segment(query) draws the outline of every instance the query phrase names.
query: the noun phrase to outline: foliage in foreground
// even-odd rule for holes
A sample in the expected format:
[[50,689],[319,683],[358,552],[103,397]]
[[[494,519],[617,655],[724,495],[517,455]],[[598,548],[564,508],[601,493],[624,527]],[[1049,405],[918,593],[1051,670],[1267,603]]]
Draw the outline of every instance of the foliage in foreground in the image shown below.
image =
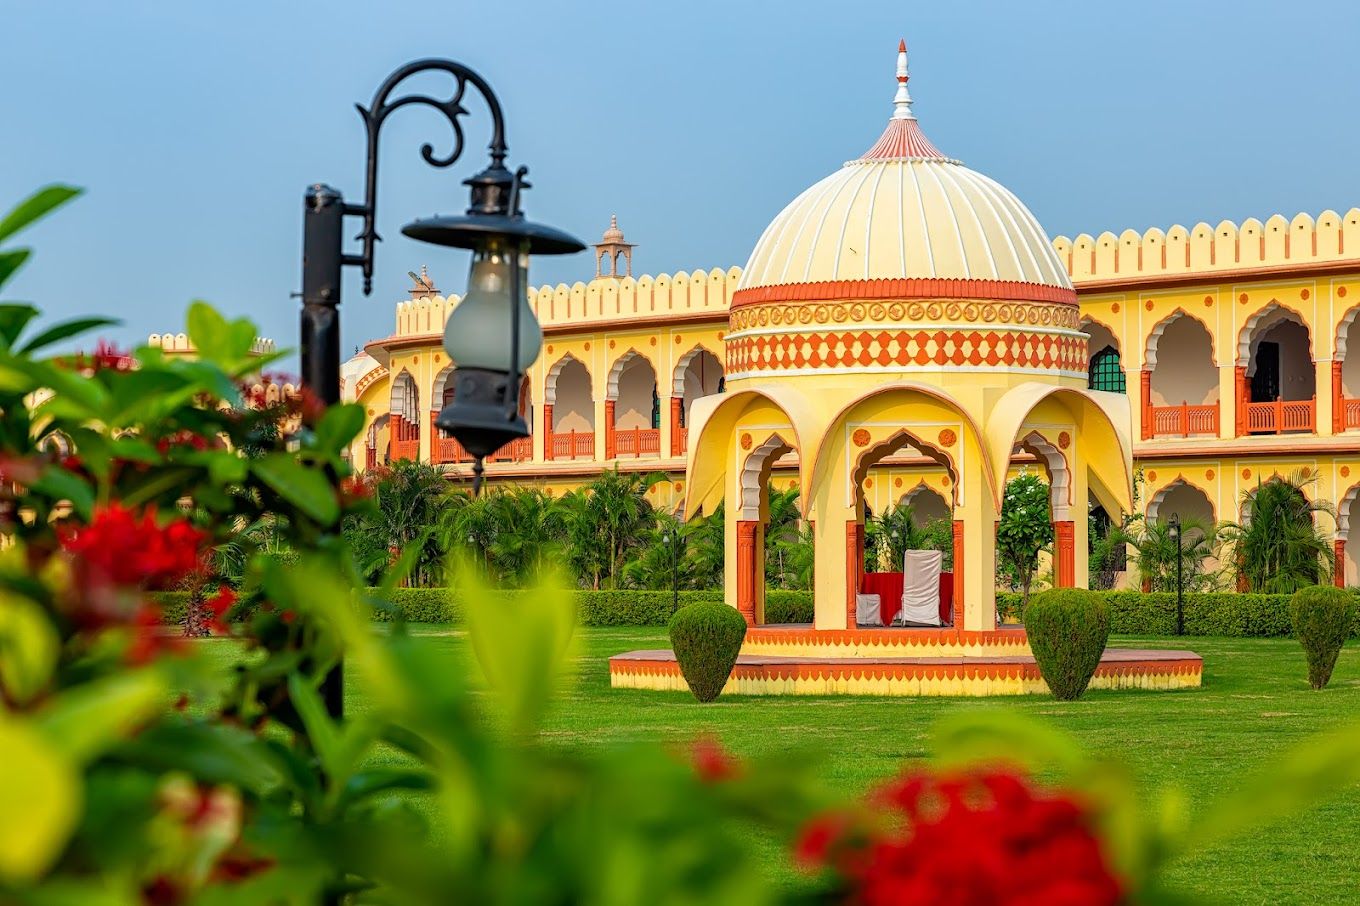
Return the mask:
[[1080,698],[1098,666],[1110,633],[1109,613],[1102,599],[1096,594],[1084,589],[1063,588],[1043,591],[1032,598],[1025,607],[1023,619],[1027,637],[1040,672],[1055,698],[1066,701]]
[[669,624],[669,635],[681,672],[695,697],[699,702],[711,702],[720,695],[734,667],[747,630],[746,622],[736,609],[721,602],[701,602],[686,606],[675,613]]
[[[413,546],[394,561],[376,592],[367,594],[342,526],[367,504],[349,482],[343,452],[363,425],[358,407],[304,408],[302,432],[287,439],[240,405],[237,382],[260,364],[248,356],[255,329],[195,305],[188,323],[200,360],[167,359],[139,349],[136,369],[111,356],[79,369],[39,352],[102,322],[95,319],[32,332],[32,308],[0,304],[0,532],[0,753],[0,901],[24,904],[339,903],[770,903],[778,901],[1016,903],[1021,893],[1055,903],[1063,889],[1127,903],[1168,903],[1158,872],[1169,859],[1286,815],[1360,778],[1360,727],[1314,738],[1219,803],[1187,817],[1175,792],[1144,796],[1121,765],[1089,760],[1063,738],[1027,721],[975,712],[936,734],[936,763],[915,768],[872,800],[848,804],[825,788],[806,757],[742,763],[707,741],[685,755],[642,744],[587,755],[538,739],[539,720],[567,678],[574,621],[569,594],[549,587],[509,598],[470,582],[462,591],[469,634],[492,697],[488,700],[447,649],[410,635],[399,618],[387,632],[373,632],[372,619],[420,554]],[[199,572],[220,586],[212,551],[263,519],[297,556],[289,563],[246,542],[235,555],[241,583],[210,598],[206,619],[239,637],[227,678],[208,668],[202,645],[162,631],[156,592]],[[756,838],[799,839],[798,854],[825,871],[791,892],[762,883]],[[327,713],[324,692],[342,653],[368,707],[345,718]],[[53,188],[0,219],[0,242],[74,193]],[[921,841],[955,840],[950,861],[917,858]],[[0,249],[0,285],[24,261],[28,251]],[[76,456],[46,451],[61,439]]]
[[1332,586],[1314,586],[1296,591],[1289,602],[1294,633],[1304,649],[1308,665],[1309,682],[1313,689],[1320,690],[1328,684],[1341,649],[1356,620],[1357,610],[1355,594]]

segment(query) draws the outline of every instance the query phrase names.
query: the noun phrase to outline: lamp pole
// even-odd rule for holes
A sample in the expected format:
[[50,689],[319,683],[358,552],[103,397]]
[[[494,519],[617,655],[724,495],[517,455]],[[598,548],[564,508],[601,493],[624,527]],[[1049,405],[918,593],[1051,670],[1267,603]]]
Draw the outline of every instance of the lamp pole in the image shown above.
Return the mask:
[[678,609],[678,567],[680,540],[678,529],[673,532],[669,530],[663,533],[662,539],[670,556],[673,599],[673,611]]
[[[483,98],[491,115],[490,163],[485,169],[463,182],[470,187],[471,204],[463,215],[416,220],[401,232],[419,241],[474,251],[468,293],[456,309],[462,325],[446,328],[445,347],[454,363],[455,401],[437,416],[437,426],[450,432],[474,457],[474,492],[480,488],[484,458],[514,439],[529,436],[518,401],[521,373],[538,357],[542,333],[526,301],[529,254],[566,254],[584,250],[584,244],[560,230],[525,220],[519,206],[528,168],[507,169],[504,116],[498,99],[485,79],[469,68],[449,59],[424,59],[401,66],[380,85],[369,106],[356,105],[365,127],[367,150],[363,204],[348,204],[340,191],[318,182],[304,192],[300,352],[303,386],[327,407],[340,402],[340,308],[343,269],[348,266],[362,270],[364,295],[371,295],[375,247],[380,238],[376,226],[379,135],[388,115],[405,106],[422,105],[440,111],[452,128],[452,148],[438,156],[429,142],[421,146],[420,155],[431,167],[448,168],[462,156],[465,142],[460,117],[469,112],[463,103],[470,87]],[[446,99],[420,94],[395,94],[406,79],[425,72],[441,72],[453,77],[452,91]],[[326,677],[321,691],[329,713],[341,716],[343,697],[342,666],[335,667]],[[359,254],[343,252],[344,217],[362,217]]]
[[1179,514],[1172,514],[1169,523],[1169,530],[1175,542],[1176,550],[1176,610],[1177,614],[1176,629],[1177,636],[1183,636],[1184,630],[1183,586],[1182,528]]

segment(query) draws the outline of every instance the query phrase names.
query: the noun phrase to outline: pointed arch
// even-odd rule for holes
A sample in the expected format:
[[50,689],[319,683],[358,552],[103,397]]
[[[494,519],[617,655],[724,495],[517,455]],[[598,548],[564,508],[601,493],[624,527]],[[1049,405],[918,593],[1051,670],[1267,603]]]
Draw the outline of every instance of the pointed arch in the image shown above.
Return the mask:
[[545,377],[544,403],[551,405],[556,404],[557,388],[557,383],[563,369],[573,363],[580,364],[586,371],[586,376],[590,377],[588,366],[569,352],[563,354],[548,370]]
[[[1170,502],[1170,498],[1178,495],[1201,498],[1208,513],[1208,520],[1211,524],[1216,521],[1217,516],[1212,496],[1202,487],[1188,480],[1182,474],[1160,488],[1149,497],[1146,513],[1146,521],[1153,522],[1162,518],[1162,508]],[[1177,507],[1174,512],[1180,513],[1183,508]]]
[[656,369],[652,360],[634,348],[630,349],[616,359],[611,366],[607,376],[606,389],[606,400],[617,400],[619,393],[619,382],[624,372],[634,365],[636,361],[640,360],[646,364],[652,373],[655,382]]
[[1307,319],[1297,310],[1272,299],[1269,303],[1248,318],[1238,336],[1236,351],[1236,365],[1250,368],[1258,345],[1265,333],[1284,321],[1292,321],[1302,326],[1308,334],[1308,350],[1310,359],[1315,359],[1311,334]]
[[1038,430],[1031,430],[1019,439],[1016,447],[1033,455],[1043,463],[1048,479],[1050,491],[1050,505],[1053,521],[1062,521],[1072,518],[1072,478],[1067,456],[1053,443]]
[[1213,331],[1203,319],[1189,313],[1183,308],[1178,308],[1155,324],[1144,343],[1144,369],[1155,370],[1157,363],[1158,346],[1162,337],[1170,327],[1182,318],[1188,318],[1198,324],[1210,338],[1211,361],[1215,366],[1218,361],[1216,339]]
[[706,353],[717,362],[720,376],[722,371],[722,358],[719,354],[702,344],[696,344],[678,359],[672,374],[672,395],[682,398],[685,394],[685,376],[692,363]]
[[451,361],[439,371],[434,380],[430,397],[430,411],[437,413],[451,400],[453,388],[452,377],[456,366]]

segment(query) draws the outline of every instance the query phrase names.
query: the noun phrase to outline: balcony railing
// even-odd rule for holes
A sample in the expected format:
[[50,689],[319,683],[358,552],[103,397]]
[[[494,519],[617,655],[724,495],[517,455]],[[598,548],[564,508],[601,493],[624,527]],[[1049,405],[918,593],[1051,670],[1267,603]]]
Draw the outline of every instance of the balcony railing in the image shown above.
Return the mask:
[[1151,407],[1152,437],[1189,437],[1195,435],[1217,435],[1219,431],[1219,404],[1191,405],[1183,402],[1180,406]]
[[594,432],[578,432],[574,430],[562,433],[553,433],[551,440],[552,460],[565,460],[594,457]]
[[419,455],[419,424],[409,421],[400,415],[393,415],[390,420],[389,427],[390,434],[389,453],[390,458],[393,462],[403,459],[416,460]]
[[674,430],[675,438],[673,442],[673,449],[674,455],[684,456],[687,450],[687,437],[688,431],[687,427],[681,426],[677,426]]
[[616,453],[620,456],[636,456],[659,455],[660,451],[660,429],[649,429],[633,428],[615,432]]
[[1265,434],[1302,433],[1315,431],[1316,419],[1316,399],[1294,401],[1252,402],[1246,404],[1246,426],[1248,434]]
[[1342,430],[1351,430],[1360,429],[1360,399],[1350,399],[1344,398],[1341,400],[1343,417]]
[[[445,436],[437,431],[433,438],[432,449],[432,463],[437,464],[469,463],[474,460],[455,438]],[[532,459],[532,437],[515,439],[504,446],[490,456],[487,461],[499,463],[528,461]]]

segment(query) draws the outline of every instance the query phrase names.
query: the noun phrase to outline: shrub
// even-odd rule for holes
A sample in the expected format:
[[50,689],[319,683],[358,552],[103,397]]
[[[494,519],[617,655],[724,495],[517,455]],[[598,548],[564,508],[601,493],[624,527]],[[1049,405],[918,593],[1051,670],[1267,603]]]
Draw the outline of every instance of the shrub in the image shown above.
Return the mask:
[[1315,586],[1295,591],[1290,600],[1290,611],[1294,633],[1304,648],[1308,666],[1309,682],[1313,689],[1320,690],[1328,684],[1343,643],[1350,633],[1356,618],[1356,603],[1354,594],[1345,590],[1329,586]]
[[814,617],[813,596],[812,591],[768,589],[766,593],[764,618],[766,623],[776,624],[781,623],[812,623]]
[[746,622],[735,608],[720,602],[703,602],[683,607],[672,616],[669,625],[670,640],[682,673],[696,698],[701,702],[710,702],[718,697],[732,671],[746,633]]
[[1110,632],[1109,608],[1098,594],[1086,590],[1065,588],[1044,591],[1033,597],[1024,610],[1024,623],[1029,642],[1040,671],[1056,699],[1075,700],[1084,692],[1098,665]]

